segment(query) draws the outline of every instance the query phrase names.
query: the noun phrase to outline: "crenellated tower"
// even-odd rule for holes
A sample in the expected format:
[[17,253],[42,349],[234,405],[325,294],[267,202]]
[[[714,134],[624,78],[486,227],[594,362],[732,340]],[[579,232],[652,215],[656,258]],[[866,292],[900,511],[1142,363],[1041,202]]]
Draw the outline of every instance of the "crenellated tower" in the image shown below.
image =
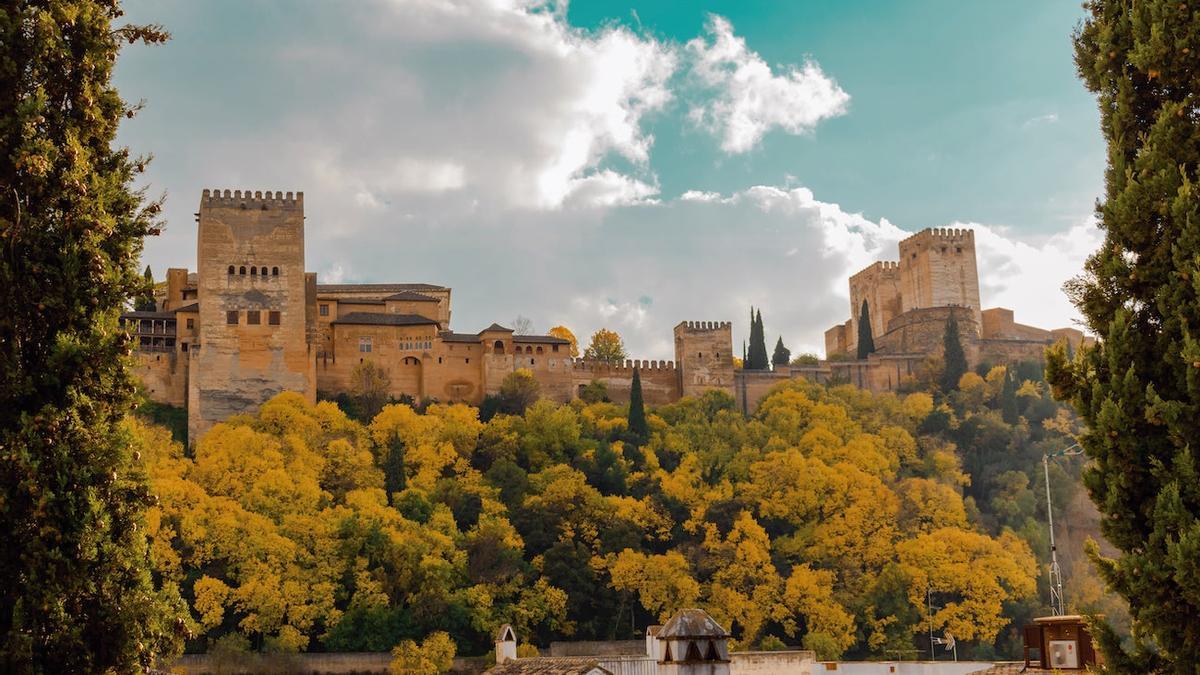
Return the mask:
[[296,391],[315,401],[315,361],[309,348],[311,311],[305,310],[313,290],[305,275],[303,193],[203,190],[198,216],[198,263],[199,337],[190,354],[193,366],[189,386],[189,438],[196,439],[212,425],[233,415],[253,411],[258,405],[282,391]]
[[899,244],[900,259],[899,263],[902,312],[917,309],[952,306],[968,307],[973,311],[977,328],[981,323],[981,306],[973,231],[966,229],[942,228],[928,228],[903,240]]
[[730,322],[697,321],[685,321],[677,325],[674,330],[676,362],[682,396],[697,396],[709,390],[717,389],[732,394],[734,385],[733,348]]

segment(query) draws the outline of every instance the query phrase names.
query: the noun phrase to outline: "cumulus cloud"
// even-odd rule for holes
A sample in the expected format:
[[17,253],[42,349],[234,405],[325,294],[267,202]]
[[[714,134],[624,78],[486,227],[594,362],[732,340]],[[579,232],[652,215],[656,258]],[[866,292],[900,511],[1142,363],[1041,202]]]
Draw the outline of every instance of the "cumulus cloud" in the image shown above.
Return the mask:
[[749,49],[744,39],[734,34],[732,24],[725,18],[713,14],[707,24],[708,39],[698,37],[687,43],[687,50],[693,59],[692,71],[700,83],[714,92],[713,97],[693,106],[689,114],[693,121],[717,135],[722,149],[729,154],[743,153],[754,148],[768,131],[777,127],[792,134],[809,133],[822,120],[842,115],[846,112],[850,96],[812,60],[799,67],[790,67],[777,76],[759,54]]

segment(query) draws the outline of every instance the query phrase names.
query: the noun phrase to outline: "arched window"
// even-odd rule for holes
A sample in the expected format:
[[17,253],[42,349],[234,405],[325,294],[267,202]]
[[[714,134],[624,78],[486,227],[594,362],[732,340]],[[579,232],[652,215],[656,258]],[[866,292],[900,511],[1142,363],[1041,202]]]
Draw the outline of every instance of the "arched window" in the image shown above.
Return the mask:
[[235,274],[235,266],[231,265],[228,268],[228,274],[231,275]]
[[528,354],[532,354],[532,347],[530,346],[526,346],[525,349],[525,353]]
[[494,344],[493,349],[494,353],[499,354],[504,354],[506,349],[502,340],[496,340]]
[[541,346],[537,346],[535,351],[536,351],[537,354],[541,354],[543,353],[543,349]]
[[257,267],[253,266],[251,266],[250,270],[250,274],[253,276],[257,276]]
[[277,267],[272,267],[272,276],[278,276],[279,274],[279,268]]
[[239,269],[239,274],[241,275],[245,275],[246,273],[246,267],[242,265]]

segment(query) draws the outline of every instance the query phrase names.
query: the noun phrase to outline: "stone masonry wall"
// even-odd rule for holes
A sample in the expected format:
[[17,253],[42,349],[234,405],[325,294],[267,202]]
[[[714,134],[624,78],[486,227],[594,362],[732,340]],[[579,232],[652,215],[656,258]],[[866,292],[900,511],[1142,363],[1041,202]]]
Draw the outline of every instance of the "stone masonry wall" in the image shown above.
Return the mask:
[[709,390],[718,390],[733,394],[734,378],[731,326],[730,322],[685,321],[674,327],[676,366],[680,373],[680,392],[682,396],[698,396]]
[[980,310],[981,306],[973,231],[965,229],[934,228],[923,230],[899,243],[902,311],[948,306],[970,307],[973,311],[976,332],[981,324]]

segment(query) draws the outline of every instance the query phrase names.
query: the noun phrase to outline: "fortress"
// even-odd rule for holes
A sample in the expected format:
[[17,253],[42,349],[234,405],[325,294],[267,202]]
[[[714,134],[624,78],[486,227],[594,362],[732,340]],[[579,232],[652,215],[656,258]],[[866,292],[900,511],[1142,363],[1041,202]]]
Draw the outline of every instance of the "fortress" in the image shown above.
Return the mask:
[[[350,392],[353,369],[368,360],[388,372],[391,396],[477,404],[498,391],[505,376],[521,368],[531,370],[547,398],[566,403],[593,381],[603,382],[614,401],[628,400],[634,369],[639,371],[645,401],[658,405],[715,389],[733,394],[748,413],[776,382],[799,376],[820,382],[845,381],[875,390],[894,390],[941,351],[945,319],[955,313],[970,363],[1040,360],[1046,346],[1064,338],[1076,347],[1085,336],[1071,327],[1049,331],[1014,323],[1010,309],[980,310],[973,233],[967,230],[925,230],[901,242],[899,262],[878,262],[850,278],[852,319],[825,332],[827,361],[760,372],[735,369],[730,322],[685,320],[674,327],[675,361],[640,360],[609,364],[571,357],[569,341],[546,335],[520,335],[495,323],[475,333],[451,331],[451,288],[426,283],[320,284],[315,273],[304,271],[304,193],[204,190],[197,215],[197,271],[172,267],[156,293],[156,310],[124,312],[122,321],[135,343],[138,373],[153,400],[187,408],[191,439],[232,415],[247,412],[281,391],[299,391],[309,398]],[[876,351],[861,361],[844,358],[856,350],[858,311],[866,299]]]

